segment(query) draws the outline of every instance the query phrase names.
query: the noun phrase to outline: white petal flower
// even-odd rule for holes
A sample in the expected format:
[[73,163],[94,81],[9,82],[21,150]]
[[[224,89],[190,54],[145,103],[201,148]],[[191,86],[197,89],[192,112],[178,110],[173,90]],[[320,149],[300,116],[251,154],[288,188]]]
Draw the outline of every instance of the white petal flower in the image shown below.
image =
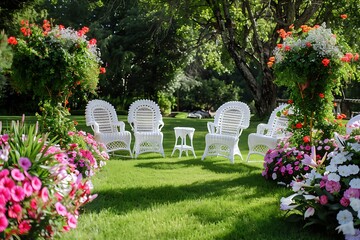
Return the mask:
[[339,182],[340,180],[340,176],[338,174],[334,173],[330,173],[329,175],[328,173],[328,180],[331,181]]
[[347,161],[347,159],[345,155],[348,153],[346,152],[341,152],[333,156],[330,164],[342,164]]
[[351,146],[351,147],[354,151],[359,152],[360,150],[360,144],[358,143],[350,143],[349,146]]
[[295,196],[300,195],[296,193],[291,195],[290,196],[285,198],[286,197],[282,197],[280,201],[281,201],[280,208],[282,210],[290,210],[295,208],[299,205],[290,205],[296,202],[293,199]]
[[305,186],[304,182],[302,182],[292,181],[291,183],[292,189],[295,193],[296,192],[300,190],[303,186]]
[[344,165],[340,165],[338,168],[339,175],[343,177],[347,177],[351,175],[351,170],[349,166]]
[[339,234],[341,232],[343,232],[344,235],[348,234],[350,235],[354,235],[355,233],[355,231],[354,226],[352,221],[342,224],[335,229],[338,230]]
[[351,188],[360,189],[360,180],[359,178],[355,178],[351,180],[349,184]]
[[349,165],[350,171],[350,173],[356,175],[354,174],[358,174],[360,170],[359,166],[352,164],[353,165]]
[[308,218],[309,217],[314,215],[315,211],[315,209],[311,207],[310,207],[305,211],[304,215],[304,219]]
[[340,225],[350,222],[354,221],[353,220],[353,217],[351,212],[348,210],[341,210],[337,215],[337,217],[336,217]]
[[275,180],[277,178],[277,174],[275,173],[272,174],[272,179]]
[[327,166],[326,167],[326,171],[329,172],[337,172],[337,170],[338,170],[336,165],[335,164],[331,164]]
[[356,198],[350,198],[350,205],[353,209],[355,211],[359,211],[360,209],[360,199]]

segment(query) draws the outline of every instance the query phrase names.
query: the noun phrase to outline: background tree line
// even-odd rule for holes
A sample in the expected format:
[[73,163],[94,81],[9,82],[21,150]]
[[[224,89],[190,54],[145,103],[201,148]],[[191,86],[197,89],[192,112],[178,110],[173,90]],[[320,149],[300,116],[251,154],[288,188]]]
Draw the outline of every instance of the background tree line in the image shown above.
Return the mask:
[[[46,18],[60,24],[78,29],[82,26],[87,26],[91,29],[89,36],[97,39],[102,53],[102,58],[107,71],[100,81],[97,96],[75,96],[69,101],[72,109],[83,109],[88,99],[100,97],[111,102],[120,110],[126,110],[131,102],[140,98],[149,98],[157,101],[166,114],[171,110],[215,109],[225,101],[238,100],[252,103],[253,109],[260,116],[265,116],[274,108],[277,98],[287,96],[286,92],[276,87],[273,82],[274,78],[272,71],[267,65],[267,61],[279,41],[277,31],[281,28],[288,30],[291,23],[297,28],[304,24],[314,25],[325,22],[334,32],[342,35],[352,51],[359,51],[358,39],[360,11],[357,6],[357,0],[217,0],[36,0],[19,0],[15,1],[5,0],[0,3],[0,29],[9,36],[17,34],[19,20],[24,19],[39,22]],[[1,77],[1,114],[18,114],[37,111],[37,104],[39,100],[27,95],[21,95],[13,91],[6,78]],[[4,43],[4,35],[0,47],[1,69],[7,69],[11,61],[11,53]],[[356,96],[357,85],[352,81],[350,90],[344,88],[347,97]],[[341,14],[347,14],[347,19],[340,18]]]

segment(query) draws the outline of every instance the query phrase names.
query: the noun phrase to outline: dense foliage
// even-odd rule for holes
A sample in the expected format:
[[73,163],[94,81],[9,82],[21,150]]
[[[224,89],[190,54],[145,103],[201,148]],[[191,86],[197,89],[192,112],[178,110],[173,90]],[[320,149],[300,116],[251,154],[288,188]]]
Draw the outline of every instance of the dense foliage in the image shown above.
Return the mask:
[[42,27],[25,21],[21,21],[20,34],[18,37],[9,37],[8,43],[13,46],[14,54],[11,69],[11,82],[14,88],[20,92],[29,92],[39,97],[57,104],[61,102],[65,105],[68,98],[76,91],[86,91],[95,92],[97,86],[99,73],[105,70],[99,66],[102,63],[95,39],[87,40],[85,34],[90,30],[86,26],[77,31],[60,25],[52,27],[48,20],[44,20]]
[[268,65],[273,67],[276,78],[275,82],[281,86],[286,86],[290,92],[293,114],[289,114],[290,122],[290,130],[293,134],[291,142],[298,146],[305,142],[313,143],[313,139],[322,139],[331,138],[334,132],[338,130],[338,125],[334,120],[333,107],[334,93],[337,92],[344,79],[350,79],[354,70],[349,63],[358,61],[360,55],[349,53],[343,53],[343,46],[337,42],[337,36],[332,33],[330,29],[324,25],[311,27],[303,25],[300,31],[296,30],[289,32],[282,29],[279,32],[282,42],[278,44],[274,51],[274,57],[271,57]]

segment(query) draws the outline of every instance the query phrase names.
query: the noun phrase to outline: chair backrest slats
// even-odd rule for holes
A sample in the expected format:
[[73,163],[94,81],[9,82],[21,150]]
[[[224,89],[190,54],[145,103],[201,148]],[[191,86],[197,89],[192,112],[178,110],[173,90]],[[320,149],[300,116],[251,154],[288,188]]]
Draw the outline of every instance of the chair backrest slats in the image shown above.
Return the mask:
[[96,122],[99,126],[99,131],[105,133],[109,133],[116,132],[117,130],[113,123],[117,121],[117,117],[116,112],[113,106],[109,103],[105,101],[96,99],[98,100],[93,100],[88,103],[85,114],[86,116],[86,121],[87,125],[89,125],[88,123],[92,122]]
[[133,127],[134,132],[159,132],[159,125],[163,124],[162,117],[159,106],[154,102],[150,100],[138,100],[131,104],[129,109],[128,120],[129,124]]
[[218,134],[234,136],[238,136],[241,130],[248,127],[250,122],[250,109],[245,103],[236,101],[232,101],[226,103],[219,107],[219,108],[216,112],[215,116],[214,123],[217,127],[217,132]]

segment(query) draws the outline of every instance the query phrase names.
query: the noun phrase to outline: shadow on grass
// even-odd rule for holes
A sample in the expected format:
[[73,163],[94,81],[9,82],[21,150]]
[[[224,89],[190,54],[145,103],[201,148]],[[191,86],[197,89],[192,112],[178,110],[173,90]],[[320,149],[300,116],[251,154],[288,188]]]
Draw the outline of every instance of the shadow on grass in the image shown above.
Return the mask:
[[168,169],[191,168],[195,166],[218,173],[237,173],[249,172],[257,170],[257,171],[262,169],[256,166],[244,164],[245,163],[239,163],[231,164],[227,159],[220,158],[216,158],[206,159],[202,161],[200,158],[187,160],[180,160],[170,161],[172,162],[166,161],[146,162],[135,165],[135,167],[143,168],[162,169]]
[[146,210],[154,205],[175,203],[190,199],[200,199],[213,198],[221,196],[227,196],[231,195],[234,188],[241,186],[247,186],[247,188],[252,189],[251,194],[247,194],[246,198],[258,197],[259,195],[264,196],[274,194],[269,189],[268,183],[263,180],[261,175],[258,172],[230,180],[218,180],[202,182],[197,182],[189,185],[173,186],[148,187],[128,188],[115,188],[107,190],[101,190],[97,192],[98,196],[95,201],[86,206],[86,211],[95,212],[99,212],[105,209],[110,209],[114,212],[121,214],[135,210]]

